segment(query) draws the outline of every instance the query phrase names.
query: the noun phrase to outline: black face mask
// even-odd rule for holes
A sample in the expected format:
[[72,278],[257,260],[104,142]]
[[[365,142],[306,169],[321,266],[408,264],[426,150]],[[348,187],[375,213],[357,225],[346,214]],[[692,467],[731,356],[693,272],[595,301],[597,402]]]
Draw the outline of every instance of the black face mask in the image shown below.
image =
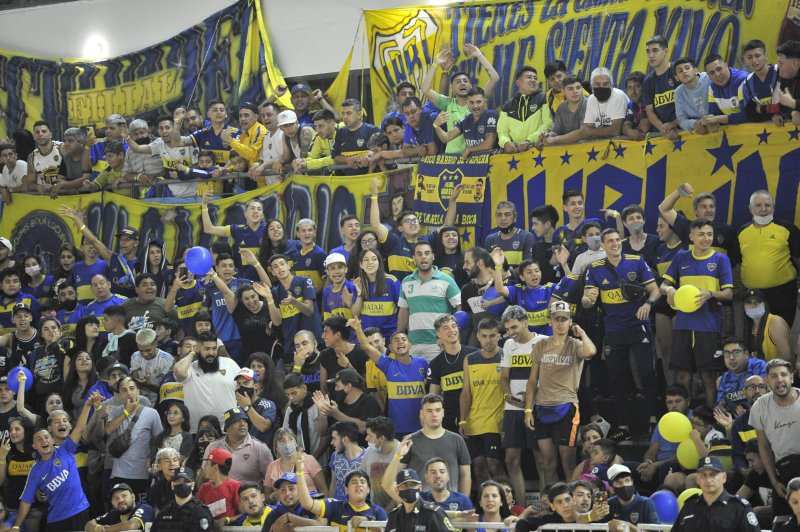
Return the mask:
[[184,498],[189,497],[192,493],[192,489],[190,484],[183,483],[179,484],[175,484],[173,487],[173,491],[177,497]]
[[614,490],[615,494],[623,501],[627,501],[632,499],[635,493],[635,487],[631,485],[627,486],[619,487],[620,488],[615,487]]
[[416,502],[419,493],[419,489],[415,488],[410,488],[406,489],[400,490],[398,492],[399,497],[405,502],[410,503]]
[[254,388],[241,387],[237,389],[237,392],[243,395],[245,395],[251,398],[253,397],[255,390]]
[[593,87],[593,93],[598,101],[603,102],[608,101],[611,95],[612,91],[611,87]]
[[59,303],[59,308],[66,310],[71,311],[75,309],[77,305],[77,300],[67,300]]

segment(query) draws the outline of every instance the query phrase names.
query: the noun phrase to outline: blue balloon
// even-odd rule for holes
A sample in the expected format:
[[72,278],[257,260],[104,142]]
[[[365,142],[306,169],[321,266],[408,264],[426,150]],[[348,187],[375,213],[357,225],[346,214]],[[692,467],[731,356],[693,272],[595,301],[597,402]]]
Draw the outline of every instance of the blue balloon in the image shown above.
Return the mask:
[[659,519],[662,524],[673,524],[675,521],[679,513],[679,506],[677,498],[670,490],[661,490],[652,494],[650,498],[653,502]]
[[467,327],[470,322],[470,318],[469,314],[464,311],[458,311],[453,314],[454,319],[458,325],[459,329],[463,329]]
[[200,246],[195,246],[188,250],[185,257],[185,263],[189,271],[195,275],[202,276],[206,275],[211,269],[213,264],[213,260],[210,250]]
[[27,393],[32,387],[34,382],[34,378],[30,370],[23,366],[13,367],[8,374],[8,386],[11,391],[16,394],[19,388],[19,384],[17,375],[21,370],[26,375],[25,390]]

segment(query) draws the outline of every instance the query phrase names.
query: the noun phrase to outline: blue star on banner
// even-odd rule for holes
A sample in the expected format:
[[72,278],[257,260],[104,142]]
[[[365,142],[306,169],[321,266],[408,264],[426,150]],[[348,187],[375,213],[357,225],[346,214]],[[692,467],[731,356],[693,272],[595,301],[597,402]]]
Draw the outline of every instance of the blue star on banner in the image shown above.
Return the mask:
[[789,140],[800,140],[800,128],[799,130],[796,126],[793,131],[789,131]]
[[759,145],[763,143],[763,144],[767,144],[768,142],[768,138],[771,134],[769,131],[768,133],[765,127],[762,132],[755,135],[759,138]]
[[469,231],[465,229],[463,234],[461,235],[464,243],[466,243],[470,241],[470,238],[471,236]]
[[620,157],[624,158],[624,153],[627,148],[620,144],[614,147],[615,152],[616,154],[616,158],[620,158]]
[[589,152],[587,152],[588,160],[587,162],[592,161],[597,161],[597,157],[599,153],[599,152],[594,149],[594,147],[593,146]]
[[517,161],[515,157],[511,157],[513,158],[507,162],[508,166],[509,166],[509,170],[514,170],[518,168],[519,161]]
[[648,155],[652,155],[655,147],[655,144],[651,143],[648,139],[645,145],[645,154]]
[[535,166],[543,166],[543,162],[545,158],[545,157],[542,156],[542,152],[539,152],[533,159]]
[[673,142],[673,152],[676,151],[682,151],[682,147],[685,142],[683,139],[679,138]]
[[565,165],[570,163],[570,159],[573,156],[566,151],[560,156],[562,165]]
[[726,133],[724,131],[721,143],[719,147],[715,148],[706,149],[715,159],[715,163],[713,169],[710,174],[712,175],[718,171],[723,166],[727,167],[730,171],[734,171],[732,157],[743,145],[733,145],[729,144]]

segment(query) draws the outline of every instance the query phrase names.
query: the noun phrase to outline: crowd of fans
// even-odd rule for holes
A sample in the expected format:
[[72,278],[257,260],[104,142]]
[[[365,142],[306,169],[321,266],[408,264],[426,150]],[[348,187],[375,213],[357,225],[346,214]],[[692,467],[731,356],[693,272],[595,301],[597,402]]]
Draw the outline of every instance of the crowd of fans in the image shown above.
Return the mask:
[[[507,153],[601,137],[702,134],[745,121],[800,122],[800,41],[782,43],[772,65],[763,42],[750,40],[743,48],[744,73],[712,54],[699,69],[691,57],[670,62],[667,42],[657,35],[646,43],[650,74],[632,73],[619,90],[607,69],[596,68],[589,79],[590,92],[558,60],[545,66],[548,91],[541,90],[536,67],[523,67],[516,76],[517,94],[496,112],[485,107],[498,75],[475,46],[464,49],[490,73],[483,91],[454,66],[452,54],[444,51],[428,71],[420,91],[405,81],[380,128],[364,122],[360,103],[350,98],[337,110],[303,82],[291,87],[293,111],[271,102],[239,105],[238,128],[230,126],[223,102],[210,102],[206,119],[192,107],[158,120],[155,140],[146,121],[110,115],[101,140],[73,127],[57,143],[45,121],[34,124],[32,152],[24,154],[25,134],[0,147],[4,200],[21,191],[59,194],[114,188],[138,195],[201,198],[203,231],[214,237],[212,270],[205,272],[182,253],[171,265],[163,241],[142,241],[137,227],[120,228],[112,250],[87,227],[84,211],[62,207],[82,237],[79,247],[64,244],[51,265],[34,255],[17,255],[9,238],[0,237],[0,481],[4,489],[1,529],[106,532],[139,529],[178,530],[233,526],[260,526],[265,532],[328,522],[336,526],[389,518],[392,530],[420,522],[435,530],[451,530],[453,521],[480,520],[526,532],[548,523],[611,522],[613,527],[660,521],[652,500],[640,494],[664,488],[676,494],[698,485],[702,493],[688,498],[675,526],[682,530],[752,530],[773,525],[796,531],[800,505],[800,442],[800,392],[797,388],[797,262],[800,257],[800,234],[792,222],[773,219],[774,200],[766,189],[752,194],[749,205],[752,220],[739,229],[718,221],[714,196],[683,183],[661,201],[656,235],[646,233],[644,211],[638,204],[587,219],[581,191],[566,190],[562,205],[540,205],[528,213],[531,233],[510,201],[497,205],[494,233],[467,250],[454,223],[461,186],[455,188],[441,228],[424,235],[413,211],[382,220],[375,178],[367,221],[348,214],[338,219],[342,245],[328,251],[318,245],[316,222],[304,218],[289,228],[265,215],[258,199],[244,205],[244,224],[218,225],[207,205],[221,174],[236,172],[226,190],[255,188],[290,172],[360,173],[393,167],[398,159],[442,152],[466,157],[498,148]],[[661,436],[656,421],[664,411],[688,414],[699,466],[687,469],[676,457],[677,445]],[[689,284],[698,288],[690,309],[675,303],[677,289]],[[680,197],[692,197],[693,215],[674,210]],[[446,75],[442,95],[431,88],[440,69]],[[692,513],[704,503],[711,513],[691,522]],[[531,487],[541,502],[527,505]]]

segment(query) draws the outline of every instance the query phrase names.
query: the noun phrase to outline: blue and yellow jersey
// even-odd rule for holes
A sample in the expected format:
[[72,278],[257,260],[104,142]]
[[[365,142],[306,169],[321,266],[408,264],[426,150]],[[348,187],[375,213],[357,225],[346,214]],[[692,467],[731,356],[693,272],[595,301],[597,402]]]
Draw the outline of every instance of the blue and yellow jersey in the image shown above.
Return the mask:
[[6,334],[12,332],[15,328],[13,321],[13,307],[19,303],[24,303],[30,308],[34,318],[34,320],[38,319],[39,313],[39,304],[37,298],[26,292],[20,291],[13,298],[3,297],[0,303],[0,334]]
[[647,322],[636,318],[636,312],[643,302],[631,302],[624,297],[621,288],[621,280],[642,285],[647,285],[656,281],[653,274],[643,257],[636,255],[626,255],[622,256],[619,264],[615,267],[606,258],[593,262],[587,270],[585,288],[597,288],[599,292],[599,300],[603,308],[605,329],[609,332],[620,332],[646,324]]
[[465,429],[466,434],[471,436],[501,432],[504,407],[504,393],[500,383],[500,364],[502,356],[502,351],[498,351],[492,358],[485,358],[480,351],[467,356],[467,369],[464,376],[465,380],[469,382],[469,388],[472,400],[469,412],[461,415],[467,422]]
[[94,295],[91,289],[91,280],[95,275],[100,274],[106,275],[107,265],[105,260],[99,259],[94,263],[89,265],[82,261],[76,262],[73,269],[73,278],[77,293],[78,302],[85,304],[89,303],[94,299]]
[[180,326],[185,334],[194,336],[193,324],[195,316],[204,308],[205,290],[197,280],[193,280],[191,286],[187,288],[179,288],[175,300],[175,310],[178,317]]
[[685,249],[683,242],[679,241],[678,243],[671,247],[667,244],[663,242],[659,244],[656,255],[656,274],[658,279],[662,279],[669,267],[674,257],[680,250]]
[[561,278],[552,289],[552,297],[566,302],[570,304],[570,310],[573,317],[576,315],[577,308],[577,304],[580,300],[582,296],[582,291],[580,291],[581,279],[576,275],[572,273]]
[[387,520],[387,515],[384,509],[376,505],[365,504],[356,506],[345,500],[327,498],[321,501],[322,506],[322,510],[319,516],[328,519],[331,526],[339,527],[340,532],[347,532],[348,528],[347,524],[354,516],[362,516],[371,521],[382,521]]
[[375,284],[371,282],[363,294],[363,302],[361,310],[361,322],[364,329],[371,327],[378,327],[386,339],[397,329],[397,304],[400,292],[400,284],[394,276],[386,275],[384,290],[381,294],[377,294]]
[[546,283],[548,284],[530,288],[523,284],[513,285],[507,287],[509,292],[508,299],[510,305],[518,305],[523,307],[527,311],[529,328],[539,334],[551,335],[552,331],[549,324],[548,305],[553,292],[553,283]]
[[425,381],[429,365],[425,359],[412,356],[410,364],[406,364],[384,355],[378,360],[377,368],[385,375],[388,401],[387,406],[389,416],[395,423],[395,429],[398,434],[407,434],[420,429],[419,414],[422,398],[425,394]]
[[[290,294],[300,302],[315,302],[316,294],[312,281],[308,278],[300,276],[294,276],[289,285],[288,290],[279,282],[274,285],[272,289],[274,300],[279,306],[279,310],[282,318],[281,329],[283,336],[289,346],[293,344],[294,335],[299,331],[305,329],[310,331],[318,338],[321,334],[321,324],[319,312],[315,312],[310,316],[303,315],[295,305],[281,303]],[[294,349],[285,349],[286,353],[292,353]]]
[[242,265],[240,251],[243,249],[248,249],[258,258],[261,243],[266,232],[266,222],[262,221],[256,229],[252,229],[246,224],[230,224],[230,230],[231,236],[234,242],[234,259],[239,271],[239,276],[253,281],[258,281],[259,279],[254,267],[250,265]]
[[[390,232],[385,242],[381,243],[386,251],[387,269],[390,274],[400,281],[416,269],[415,263],[412,257],[414,244],[409,242],[403,237],[393,232]],[[418,241],[426,241],[431,242],[429,235],[419,237]]]
[[338,291],[334,291],[332,286],[329,282],[323,289],[322,294],[322,319],[325,320],[333,315],[338,315],[348,319],[353,318],[353,313],[351,308],[345,304],[343,297],[343,291],[346,290],[351,294],[353,302],[356,297],[356,289],[354,283],[349,280],[345,280],[342,288]]
[[315,245],[313,249],[307,253],[303,253],[300,245],[288,251],[286,255],[292,263],[293,272],[298,276],[304,277],[310,279],[316,291],[319,292],[323,289],[323,277],[325,273],[324,261],[327,256],[326,252],[319,246]]
[[492,233],[487,236],[484,241],[485,248],[490,251],[497,246],[504,251],[505,258],[509,265],[513,266],[517,266],[524,260],[528,260],[532,258],[533,249],[536,239],[533,234],[525,230],[517,228],[509,239],[502,238],[502,233],[498,231]]
[[[731,264],[727,256],[716,251],[710,250],[703,256],[696,256],[694,251],[682,250],[676,254],[664,276],[664,280],[676,287],[691,285],[711,291],[717,291],[727,288],[733,288],[733,282]],[[719,304],[715,299],[707,300],[696,312],[686,313],[678,310],[676,314],[674,330],[688,330],[702,332],[721,332],[721,321]]]

